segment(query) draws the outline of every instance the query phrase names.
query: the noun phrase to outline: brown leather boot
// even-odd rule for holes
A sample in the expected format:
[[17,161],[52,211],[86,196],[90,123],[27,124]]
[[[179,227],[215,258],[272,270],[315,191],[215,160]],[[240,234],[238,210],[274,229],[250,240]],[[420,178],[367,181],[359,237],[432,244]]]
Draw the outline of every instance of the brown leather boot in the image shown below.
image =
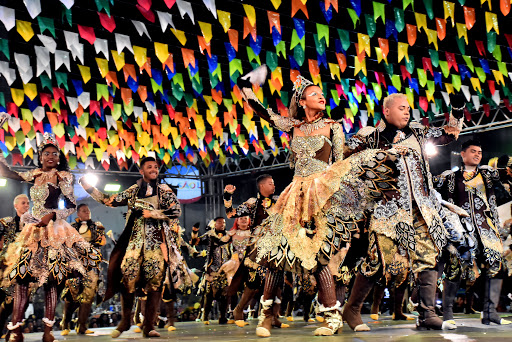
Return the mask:
[[258,291],[259,290],[254,290],[247,287],[244,290],[239,302],[233,311],[233,317],[235,321],[235,324],[239,327],[243,327],[249,323],[244,320],[244,310],[249,303],[254,297]]
[[380,305],[382,301],[383,295],[384,297],[385,286],[378,284],[376,284],[373,289],[373,298],[370,317],[373,320],[379,320]]
[[438,317],[435,311],[435,299],[437,284],[437,279],[438,273],[434,270],[427,270],[419,273],[417,278],[418,284],[418,294],[419,304],[417,309],[419,314],[417,321],[417,330],[450,330],[457,329],[455,325]]
[[12,322],[10,322],[7,327],[8,329],[8,335],[7,333],[8,339],[7,338],[6,341],[11,342],[23,342],[24,340],[21,327],[22,323],[23,322],[19,322],[18,326],[15,328]]
[[147,299],[145,309],[143,327],[143,337],[149,338],[154,337],[160,337],[160,335],[154,328],[154,323],[158,314],[158,310],[161,299],[161,291],[152,291],[147,293]]
[[256,331],[256,335],[260,337],[270,337],[271,335],[270,331],[272,327],[273,311],[273,299],[264,300],[262,295],[260,302],[260,310],[261,312],[259,318],[259,322]]
[[274,302],[273,309],[273,315],[272,326],[278,328],[289,328],[290,326],[289,324],[283,323],[279,321],[280,310],[281,308],[281,299],[280,299],[276,297]]
[[338,330],[343,326],[343,322],[342,317],[339,311],[341,307],[338,301],[334,307],[326,308],[320,304],[319,311],[324,318],[324,322],[322,322],[321,326],[314,331],[314,336],[331,336],[338,333]]
[[42,339],[43,342],[54,342],[55,340],[53,333],[53,325],[54,321],[50,321],[49,319],[43,318],[44,328]]
[[91,311],[92,305],[91,303],[82,303],[80,306],[79,310],[77,326],[76,328],[77,334],[83,335],[84,334],[91,334],[94,332],[92,331],[87,329],[87,322]]
[[122,332],[129,330],[131,326],[131,321],[132,309],[135,298],[135,293],[122,293],[121,296],[121,300],[122,316],[121,320],[115,330],[111,334],[112,338],[116,338],[120,336]]
[[343,309],[343,320],[346,321],[350,328],[356,331],[370,331],[370,329],[367,325],[363,323],[361,316],[361,310],[364,302],[369,293],[375,284],[374,280],[366,277],[360,273],[358,273],[355,281],[349,298]]
[[414,318],[406,315],[403,312],[403,303],[405,292],[408,286],[407,282],[405,280],[404,283],[399,286],[400,287],[395,288],[394,295],[394,310],[392,318],[394,320],[414,320]]

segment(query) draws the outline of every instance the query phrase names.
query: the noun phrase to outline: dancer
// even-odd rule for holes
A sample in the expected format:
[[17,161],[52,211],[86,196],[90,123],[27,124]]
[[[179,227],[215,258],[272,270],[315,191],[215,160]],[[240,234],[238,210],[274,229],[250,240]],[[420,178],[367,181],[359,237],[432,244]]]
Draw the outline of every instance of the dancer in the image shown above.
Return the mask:
[[[68,335],[70,331],[70,324],[74,310],[79,309],[76,330],[78,334],[92,334],[93,332],[87,328],[87,323],[93,302],[97,295],[100,278],[100,267],[88,271],[86,276],[82,278],[78,278],[68,279],[64,290],[61,297],[64,301],[63,317],[61,323],[61,335],[64,336]],[[105,229],[101,222],[96,222],[91,219],[91,213],[87,204],[81,203],[77,208],[77,217],[72,225],[86,241],[99,250],[106,244]]]
[[[512,322],[501,318],[497,312],[503,279],[502,263],[503,245],[500,234],[501,228],[497,210],[497,206],[508,202],[512,199],[509,193],[503,188],[497,171],[486,165],[480,165],[482,154],[481,144],[473,139],[464,142],[460,153],[462,158],[462,169],[455,171],[449,170],[434,179],[434,184],[443,198],[467,211],[470,217],[462,218],[462,221],[475,228],[472,237],[475,241],[477,246],[473,271],[484,275],[484,293],[483,310],[481,314],[481,322],[487,325],[491,323],[502,324],[508,324]],[[460,285],[462,267],[460,258],[452,257],[445,268],[446,277],[443,286],[443,320],[453,321],[453,304]]]
[[[232,202],[232,197],[236,189],[233,185],[226,185],[224,192],[224,202],[227,218],[237,218],[248,215],[250,219],[250,229],[251,231],[268,217],[268,210],[276,203],[278,196],[274,195],[275,187],[273,177],[267,174],[262,174],[256,180],[258,191],[257,197],[250,198],[234,209]],[[246,257],[250,253],[246,245],[246,250],[244,254],[244,258],[240,260],[241,263],[228,290],[230,296],[235,295],[243,286],[243,292],[239,302],[233,312],[236,326],[242,327],[248,324],[244,319],[244,311],[250,303],[252,299],[259,297],[264,284],[264,279],[267,269]],[[289,327],[289,324],[284,324],[279,321],[279,303],[274,308],[273,326],[284,328]],[[280,293],[278,293],[276,302],[280,302]]]
[[258,115],[280,130],[292,133],[292,163],[295,168],[295,174],[292,182],[280,196],[276,204],[270,209],[268,218],[255,229],[251,259],[256,262],[268,267],[264,291],[261,301],[261,315],[256,334],[263,337],[270,336],[273,306],[277,291],[283,282],[283,271],[314,274],[318,284],[320,309],[326,317],[320,328],[315,330],[315,335],[333,335],[342,324],[333,276],[328,264],[334,256],[341,260],[347,251],[352,232],[338,222],[348,220],[362,213],[367,205],[365,187],[356,176],[364,173],[365,160],[371,160],[375,167],[379,167],[386,159],[386,154],[369,151],[343,162],[344,135],[342,125],[334,120],[324,118],[325,100],[321,88],[300,76],[295,83],[290,110],[290,117],[283,117],[264,107],[253,93],[251,82],[261,84],[266,78],[267,66],[263,66],[238,80],[245,101]]
[[[0,239],[1,243],[0,258],[0,268],[2,272],[8,267],[5,262],[6,256],[6,252],[10,244],[15,241],[16,238],[21,231],[22,226],[21,223],[21,218],[25,213],[29,211],[30,203],[28,196],[24,194],[20,194],[15,197],[13,202],[16,213],[15,217],[7,217],[0,219]],[[0,289],[0,331],[3,333],[8,317],[12,314],[13,308],[13,295],[14,287],[10,285],[9,287]]]
[[[61,150],[54,135],[45,133],[38,147],[38,156],[39,168],[19,173],[11,170],[2,156],[0,160],[0,175],[11,179],[33,183],[30,193],[33,204],[32,214],[27,212],[20,219],[25,225],[14,242],[9,245],[6,255],[6,262],[9,266],[4,273],[4,285],[15,283],[14,299],[12,319],[8,326],[10,333],[9,341],[23,341],[21,326],[28,299],[29,284],[34,283],[45,288],[45,309],[43,342],[55,341],[52,330],[55,319],[55,310],[57,303],[57,286],[70,277],[85,276],[88,270],[97,267],[101,260],[101,254],[82,238],[78,232],[64,220],[75,211],[76,206],[73,191],[73,177],[69,171],[67,160]],[[64,200],[63,209],[59,209],[59,197]]]
[[383,193],[383,197],[373,209],[369,227],[369,243],[368,256],[356,278],[351,295],[344,309],[343,316],[351,328],[357,331],[370,330],[362,321],[360,312],[364,301],[378,279],[384,276],[387,281],[411,268],[419,286],[418,329],[456,328],[451,324],[446,324],[435,314],[435,296],[437,285],[436,257],[446,242],[446,232],[438,213],[440,209],[439,202],[432,192],[432,181],[424,146],[427,139],[432,139],[435,144],[446,144],[458,138],[463,119],[464,100],[458,96],[451,99],[452,109],[448,125],[442,128],[428,128],[416,122],[409,123],[410,115],[410,108],[406,95],[397,93],[385,98],[383,104],[384,117],[377,127],[365,127],[347,141],[346,156],[370,148],[376,148],[397,152],[396,170],[392,178],[383,181],[378,179],[371,185]]
[[193,246],[206,245],[208,258],[205,267],[207,272],[203,275],[204,289],[204,295],[203,306],[204,312],[203,321],[205,325],[210,325],[209,316],[214,298],[219,306],[219,324],[227,324],[227,307],[228,303],[227,296],[227,289],[228,285],[226,275],[220,273],[220,267],[231,258],[231,252],[228,245],[221,239],[226,236],[225,221],[224,217],[216,217],[210,225],[213,225],[209,231],[200,236],[198,234],[199,228],[193,227],[192,231],[190,244]]
[[[189,278],[174,277],[187,272],[178,272],[183,266],[182,259],[177,242],[179,230],[179,222],[178,218],[181,214],[181,206],[175,194],[167,184],[158,184],[159,165],[154,157],[146,157],[140,161],[140,173],[143,177],[137,183],[119,194],[109,195],[104,194],[87,183],[85,179],[81,177],[80,182],[84,189],[98,202],[113,207],[128,206],[125,228],[112,252],[110,257],[105,300],[111,298],[117,290],[121,292],[122,319],[117,327],[111,334],[113,338],[117,338],[121,333],[130,329],[131,325],[131,316],[136,292],[147,293],[147,304],[144,311],[143,337],[159,337],[160,335],[154,328],[162,293],[164,282],[173,288],[178,288],[191,282]],[[170,278],[165,279],[166,275]]]

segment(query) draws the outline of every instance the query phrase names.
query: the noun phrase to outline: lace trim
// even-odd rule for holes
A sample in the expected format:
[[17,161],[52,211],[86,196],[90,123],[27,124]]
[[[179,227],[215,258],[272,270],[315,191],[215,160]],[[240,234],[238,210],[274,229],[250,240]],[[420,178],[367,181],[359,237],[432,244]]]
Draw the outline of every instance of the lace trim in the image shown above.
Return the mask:
[[23,320],[19,322],[18,322],[15,324],[14,324],[11,322],[8,323],[7,328],[7,329],[11,331],[16,329],[24,324],[24,320]]
[[49,327],[53,327],[53,326],[55,322],[55,320],[51,320],[45,317],[41,320],[45,323],[45,325]]

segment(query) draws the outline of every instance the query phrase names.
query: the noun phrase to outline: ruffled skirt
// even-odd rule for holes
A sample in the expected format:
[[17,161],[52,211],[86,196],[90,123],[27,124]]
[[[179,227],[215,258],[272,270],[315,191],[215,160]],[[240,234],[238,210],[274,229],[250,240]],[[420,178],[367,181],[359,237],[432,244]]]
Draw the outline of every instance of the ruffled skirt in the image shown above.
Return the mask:
[[318,265],[329,266],[334,273],[340,267],[349,248],[352,235],[359,231],[359,225],[365,221],[365,211],[373,206],[374,188],[371,183],[375,181],[387,181],[392,170],[384,164],[388,154],[380,150],[365,150],[346,159],[334,163],[325,170],[306,177],[295,177],[291,183],[283,192],[276,203],[269,211],[269,217],[254,230],[249,256],[253,261],[270,268],[301,273],[313,272]]
[[32,223],[26,225],[13,243],[9,245],[6,258],[6,268],[3,280],[5,286],[10,283],[21,282],[36,283],[40,286],[48,282],[55,282],[60,283],[70,278],[84,276],[90,270],[97,268],[102,260],[100,251],[92,246],[70,225],[65,221],[61,219],[51,222],[45,227],[38,227]]

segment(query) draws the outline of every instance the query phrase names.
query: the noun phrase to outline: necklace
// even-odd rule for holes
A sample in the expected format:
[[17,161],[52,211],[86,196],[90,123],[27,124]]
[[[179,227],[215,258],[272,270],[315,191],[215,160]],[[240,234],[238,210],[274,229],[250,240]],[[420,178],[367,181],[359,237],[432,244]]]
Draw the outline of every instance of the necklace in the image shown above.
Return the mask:
[[326,126],[327,124],[325,119],[324,118],[320,118],[310,123],[306,122],[302,122],[298,127],[305,135],[309,135],[314,131],[322,128]]

